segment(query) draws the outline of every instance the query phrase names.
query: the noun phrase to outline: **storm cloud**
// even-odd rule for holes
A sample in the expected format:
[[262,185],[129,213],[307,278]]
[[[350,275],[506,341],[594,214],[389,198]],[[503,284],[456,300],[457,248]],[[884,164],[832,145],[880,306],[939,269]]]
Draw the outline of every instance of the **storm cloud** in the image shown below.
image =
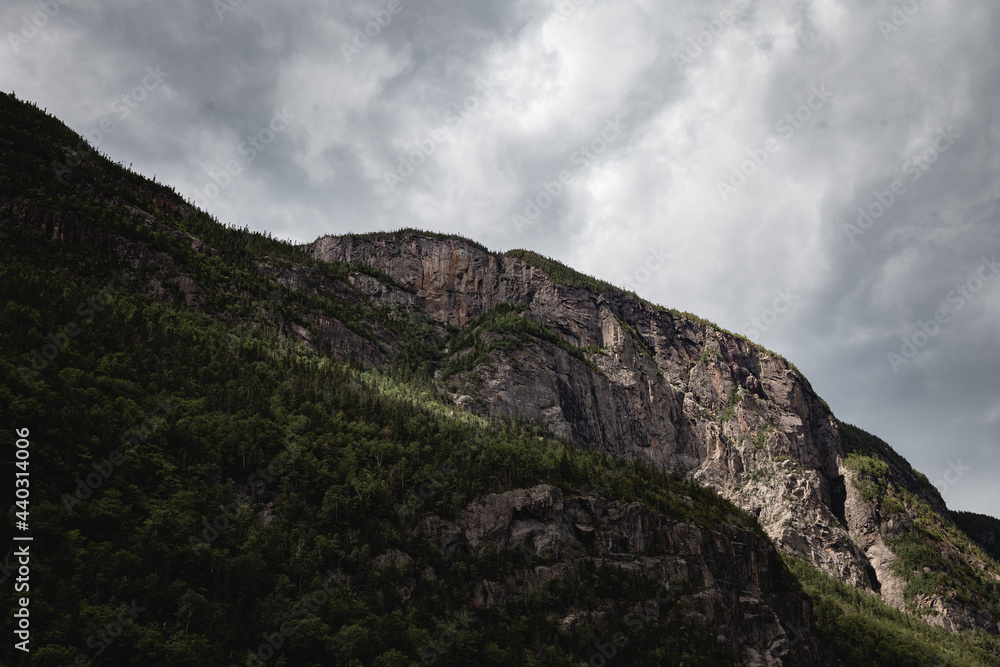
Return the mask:
[[11,0],[0,7],[0,87],[49,110],[111,157],[174,188],[222,220],[304,243],[326,234],[412,227],[465,234],[496,250],[525,247],[637,292],[651,301],[697,313],[785,355],[803,371],[838,416],[883,437],[939,486],[951,507],[1000,515],[1000,348],[999,201],[1000,191],[1000,14],[990,0],[617,2],[606,0],[522,0],[463,3],[428,0],[268,3],[258,0],[141,1]]

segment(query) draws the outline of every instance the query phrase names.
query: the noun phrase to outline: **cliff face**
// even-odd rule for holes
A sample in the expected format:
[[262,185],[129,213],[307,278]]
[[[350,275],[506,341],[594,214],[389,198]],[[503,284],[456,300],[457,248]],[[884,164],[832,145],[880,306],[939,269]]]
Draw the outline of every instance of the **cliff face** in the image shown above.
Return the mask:
[[601,635],[613,636],[613,624],[623,617],[635,619],[631,629],[652,615],[673,615],[682,626],[709,632],[744,665],[778,665],[789,659],[796,664],[837,664],[810,633],[812,607],[806,594],[783,590],[772,564],[778,561],[772,546],[752,531],[728,525],[715,532],[690,523],[670,522],[639,503],[624,504],[593,497],[564,496],[556,487],[543,485],[486,496],[469,504],[452,523],[433,515],[425,517],[418,531],[448,555],[465,549],[479,555],[514,550],[525,560],[518,574],[503,581],[479,581],[474,594],[476,603],[484,606],[503,605],[552,579],[576,580],[586,565],[613,567],[660,582],[661,588],[646,602],[623,607],[610,602],[597,610],[573,613],[558,622],[563,631],[571,633],[582,626],[593,626]]
[[[370,265],[413,291],[391,290],[376,281],[356,285],[377,302],[387,299],[426,314],[441,325],[462,328],[483,322],[500,304],[520,304],[518,316],[531,319],[556,335],[528,337],[504,344],[504,330],[481,324],[473,333],[490,356],[462,363],[475,349],[451,349],[448,371],[438,376],[459,401],[496,417],[525,419],[547,425],[554,434],[581,447],[600,448],[686,474],[753,514],[782,551],[803,557],[840,580],[881,594],[887,602],[903,608],[906,579],[892,547],[892,511],[853,489],[854,473],[846,464],[849,451],[841,427],[807,381],[791,364],[742,338],[615,290],[565,286],[521,256],[494,254],[461,239],[441,239],[414,233],[371,237],[323,237],[306,248],[316,259]],[[996,632],[998,619],[970,612],[954,593],[938,595],[933,604],[942,609],[927,620],[952,628],[985,628]],[[948,512],[934,488],[904,463],[892,466],[892,483],[906,489],[934,515],[949,523]],[[992,562],[980,570],[987,581],[1000,581],[1000,573]]]

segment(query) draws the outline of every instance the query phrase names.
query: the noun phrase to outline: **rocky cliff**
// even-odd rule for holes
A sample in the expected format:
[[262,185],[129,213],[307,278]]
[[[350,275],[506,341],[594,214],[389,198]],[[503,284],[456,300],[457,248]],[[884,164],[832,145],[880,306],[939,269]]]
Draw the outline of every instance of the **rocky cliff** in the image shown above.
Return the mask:
[[595,628],[601,635],[613,636],[613,623],[624,616],[633,619],[632,632],[653,616],[672,615],[682,626],[709,633],[743,665],[776,665],[790,659],[795,664],[835,664],[831,656],[811,634],[812,605],[804,593],[783,589],[780,561],[772,546],[751,530],[725,525],[715,532],[690,523],[669,521],[639,503],[624,504],[595,497],[566,496],[553,486],[543,485],[483,497],[468,505],[452,523],[433,515],[425,517],[418,531],[447,554],[467,550],[479,556],[492,552],[516,551],[524,561],[519,573],[503,581],[483,580],[476,585],[475,603],[486,606],[504,605],[551,580],[577,580],[586,567],[612,567],[660,582],[660,588],[644,603],[623,606],[610,602],[598,610],[572,613],[558,622],[567,634],[586,626]]
[[[468,665],[486,649],[494,664],[599,664],[617,647],[650,665],[701,659],[702,664],[996,664],[997,637],[929,627],[797,559],[780,558],[770,540],[844,580],[949,629],[992,627],[1000,613],[995,519],[958,514],[960,530],[930,484],[882,441],[837,420],[788,361],[694,316],[664,309],[524,250],[496,254],[467,239],[414,231],[321,239],[303,249],[254,231],[223,226],[170,190],[98,155],[56,119],[0,93],[0,217],[5,295],[3,406],[32,428],[44,467],[39,496],[77,511],[43,511],[39,563],[50,563],[37,601],[47,656],[70,663],[98,619],[118,613],[116,598],[136,589],[151,609],[113,647],[120,664],[229,664],[281,626],[296,601],[331,583],[323,568],[346,567],[348,585],[282,647],[287,664],[407,664],[414,657]],[[180,404],[182,413],[141,438],[128,475],[112,474],[99,489],[81,486],[142,415],[139,406],[163,395]],[[84,299],[100,301],[105,311],[61,351],[69,321]],[[471,608],[478,624],[454,643],[452,613]],[[283,434],[295,434],[297,463],[288,465]],[[234,530],[227,515],[212,517],[235,503],[242,507]],[[102,289],[111,274],[122,278],[127,290]],[[191,530],[204,536],[192,554]],[[471,441],[483,460],[464,455]],[[613,455],[652,463],[633,466]]]
[[[409,232],[363,236],[323,237],[305,248],[316,259],[366,265],[385,273],[406,289],[395,288],[370,278],[354,283],[372,299],[425,314],[442,326],[466,332],[452,339],[438,377],[457,400],[494,417],[517,418],[545,424],[554,435],[586,448],[598,448],[683,473],[718,492],[756,517],[781,550],[803,557],[839,579],[881,595],[888,603],[920,613],[929,621],[952,629],[981,628],[997,632],[999,617],[981,612],[1000,579],[1000,567],[962,535],[949,543],[952,520],[936,489],[886,446],[847,441],[844,428],[791,363],[741,337],[691,316],[664,309],[527,252],[493,253],[467,240]],[[925,574],[895,552],[919,529],[927,537],[928,549],[941,549],[949,555],[936,565],[946,574],[921,597],[906,585]],[[887,465],[887,474],[877,478],[851,467],[871,459]],[[906,519],[918,507],[938,531],[918,527]],[[877,485],[879,493],[862,493],[861,482]],[[513,318],[522,318],[530,335],[521,335]],[[964,577],[976,580],[971,593]]]

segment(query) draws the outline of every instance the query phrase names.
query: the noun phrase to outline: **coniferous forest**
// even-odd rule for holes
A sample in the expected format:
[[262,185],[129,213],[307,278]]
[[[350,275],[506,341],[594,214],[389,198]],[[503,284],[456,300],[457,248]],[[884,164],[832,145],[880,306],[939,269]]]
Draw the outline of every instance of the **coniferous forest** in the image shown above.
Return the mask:
[[[488,419],[454,403],[439,384],[452,370],[445,350],[469,347],[479,363],[504,345],[550,336],[542,327],[516,319],[516,303],[481,320],[508,337],[492,347],[456,328],[442,332],[424,318],[372,303],[349,286],[361,274],[392,283],[392,279],[364,266],[319,261],[287,242],[216,221],[170,190],[97,153],[54,117],[5,93],[0,98],[0,417],[6,537],[0,555],[0,599],[5,610],[19,609],[17,535],[30,535],[30,654],[15,648],[16,619],[6,611],[3,665],[244,665],[405,667],[409,665],[726,665],[742,663],[712,632],[689,622],[687,588],[636,621],[635,610],[657,596],[658,581],[592,558],[550,580],[524,580],[528,566],[557,565],[562,555],[532,556],[516,550],[444,552],[426,533],[425,517],[454,521],[471,502],[488,495],[548,483],[567,495],[599,496],[609,502],[641,503],[669,521],[690,523],[706,531],[739,528],[768,540],[756,520],[713,492],[678,476],[601,451],[579,449],[535,423]],[[803,630],[832,662],[847,665],[1000,665],[1000,639],[984,632],[947,633],[768,547],[776,592],[807,592],[814,624]],[[382,327],[403,339],[375,366],[317,351],[294,332],[311,330],[316,312],[339,321],[355,335],[377,346],[373,331]],[[521,594],[484,605],[476,593],[483,581],[519,581]],[[273,279],[282,269],[306,272],[317,282],[341,285],[339,291],[296,289]],[[567,630],[559,619],[612,608],[610,627],[583,624]],[[12,481],[17,470],[28,472],[29,503],[18,505]],[[617,631],[628,638],[610,657],[599,651]],[[18,458],[17,438],[27,439],[30,456]]]

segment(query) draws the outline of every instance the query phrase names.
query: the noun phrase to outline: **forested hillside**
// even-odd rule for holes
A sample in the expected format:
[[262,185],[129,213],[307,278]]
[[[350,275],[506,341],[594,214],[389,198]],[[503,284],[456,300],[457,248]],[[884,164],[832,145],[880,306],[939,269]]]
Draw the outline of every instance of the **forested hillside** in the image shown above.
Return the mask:
[[[731,664],[1000,665],[1000,639],[982,630],[948,633],[779,553],[755,518],[706,487],[647,463],[575,446],[540,423],[496,418],[457,404],[435,376],[472,368],[448,356],[460,344],[486,356],[496,352],[459,328],[370,296],[368,286],[405,293],[411,288],[374,267],[324,260],[262,234],[222,225],[172,191],[98,155],[64,124],[5,93],[0,109],[0,420],[7,438],[2,457],[8,534],[15,531],[15,429],[27,429],[30,443],[30,522],[31,548],[29,653],[15,649],[10,626],[0,657],[4,665],[476,665],[726,665]],[[2,608],[17,607],[15,548],[4,545],[0,574]],[[496,331],[545,341],[545,329],[503,319],[518,307],[486,319]]]

